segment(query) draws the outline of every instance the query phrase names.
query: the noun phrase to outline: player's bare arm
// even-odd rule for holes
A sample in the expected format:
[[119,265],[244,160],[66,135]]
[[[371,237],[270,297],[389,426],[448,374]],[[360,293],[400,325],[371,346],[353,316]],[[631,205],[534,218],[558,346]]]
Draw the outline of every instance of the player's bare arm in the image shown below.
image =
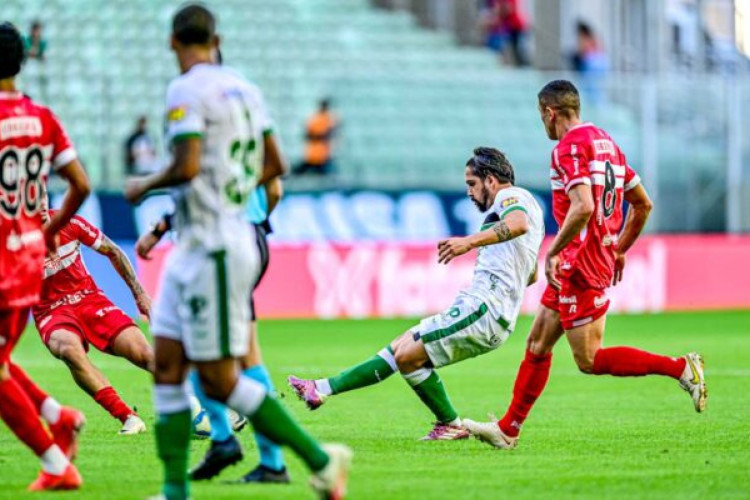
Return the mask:
[[91,192],[91,186],[87,175],[79,161],[76,159],[65,165],[56,172],[69,184],[61,207],[48,222],[44,227],[44,234],[48,249],[52,251],[56,249],[56,236],[60,229],[67,225]]
[[270,215],[277,206],[283,195],[283,187],[281,179],[282,177],[278,176],[271,179],[265,183],[266,195],[267,193],[268,215]]
[[538,263],[534,266],[534,270],[532,274],[531,274],[527,283],[527,286],[530,286],[537,282],[538,278]]
[[109,259],[115,269],[130,289],[140,313],[147,318],[150,318],[151,300],[149,296],[143,288],[138,279],[135,271],[130,261],[125,253],[108,237],[104,236],[102,242],[96,251]]
[[625,255],[635,242],[643,230],[653,207],[653,204],[646,190],[641,183],[637,186],[625,192],[624,197],[630,206],[623,229],[618,239],[618,243],[616,252],[615,271],[613,279],[613,285],[618,283],[622,280],[625,264]]
[[[270,181],[275,178],[281,177],[287,170],[285,162],[278,147],[277,143],[272,133],[264,134],[264,157],[263,172],[257,184],[266,184]],[[270,192],[269,194],[269,206],[270,204]]]
[[176,186],[187,183],[197,176],[200,170],[200,162],[202,143],[200,138],[189,137],[174,143],[174,158],[171,164],[165,169],[144,178],[132,179],[127,181],[124,194],[125,198],[132,203],[136,203],[142,199],[145,194],[153,190]]
[[159,242],[166,233],[170,230],[172,226],[171,221],[174,214],[166,214],[150,228],[150,230],[141,235],[137,240],[135,248],[137,255],[144,260],[151,260],[150,252]]
[[469,236],[452,238],[438,242],[439,259],[439,263],[447,264],[456,257],[462,255],[475,248],[506,242],[525,234],[529,230],[527,215],[522,211],[513,211],[505,216],[502,220],[496,223],[491,227],[485,230]]
[[545,273],[548,281],[553,288],[560,290],[561,284],[557,277],[560,263],[559,254],[587,225],[595,209],[591,186],[584,184],[579,184],[572,187],[567,194],[572,204],[558,233],[548,251],[545,263]]

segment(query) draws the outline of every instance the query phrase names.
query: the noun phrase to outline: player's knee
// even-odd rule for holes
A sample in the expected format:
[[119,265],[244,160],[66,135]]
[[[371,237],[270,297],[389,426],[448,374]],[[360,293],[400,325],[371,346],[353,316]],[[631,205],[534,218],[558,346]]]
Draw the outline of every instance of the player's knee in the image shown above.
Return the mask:
[[154,355],[153,350],[149,345],[138,346],[133,355],[133,363],[142,368],[153,372],[154,359]]
[[573,355],[578,368],[582,373],[587,374],[593,374],[594,356],[587,353],[585,354],[581,354]]
[[65,362],[70,365],[78,365],[86,355],[85,351],[81,345],[73,341],[66,340],[58,343],[56,347],[56,355]]

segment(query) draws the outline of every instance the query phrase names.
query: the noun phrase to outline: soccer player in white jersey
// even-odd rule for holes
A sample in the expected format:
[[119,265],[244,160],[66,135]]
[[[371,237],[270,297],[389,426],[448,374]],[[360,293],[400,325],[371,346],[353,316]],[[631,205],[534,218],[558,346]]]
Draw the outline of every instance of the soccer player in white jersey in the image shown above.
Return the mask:
[[351,452],[342,445],[321,446],[297,424],[263,385],[239,373],[238,358],[247,353],[250,291],[260,269],[253,231],[243,218],[248,195],[255,186],[284,173],[273,136],[262,135],[268,118],[260,91],[233,71],[212,63],[212,53],[219,45],[213,14],[201,5],[186,5],[173,17],[171,42],[182,74],[171,82],[167,91],[168,122],[167,137],[172,149],[172,160],[164,170],[144,178],[129,180],[124,195],[134,203],[151,190],[175,187],[177,243],[167,262],[150,326],[155,338],[155,396],[157,449],[166,471],[161,498],[180,500],[190,497],[187,468],[191,423],[189,395],[185,382],[186,370],[191,363],[197,368],[206,395],[247,416],[257,431],[276,443],[290,446],[314,473],[310,484],[326,498],[343,498]]
[[436,424],[423,440],[449,440],[464,439],[469,436],[450,400],[436,369],[491,351],[503,344],[513,330],[521,305],[525,288],[536,280],[538,252],[544,235],[543,213],[531,193],[516,186],[513,167],[504,154],[495,148],[475,148],[473,157],[466,163],[465,176],[468,196],[487,217],[477,234],[447,239],[438,243],[439,262],[447,264],[454,258],[473,249],[478,249],[473,281],[470,287],[460,292],[452,305],[442,313],[427,318],[397,338],[373,357],[333,377],[307,381],[290,375],[289,383],[310,409],[317,409],[332,395],[368,386],[382,381],[398,371],[436,418]]

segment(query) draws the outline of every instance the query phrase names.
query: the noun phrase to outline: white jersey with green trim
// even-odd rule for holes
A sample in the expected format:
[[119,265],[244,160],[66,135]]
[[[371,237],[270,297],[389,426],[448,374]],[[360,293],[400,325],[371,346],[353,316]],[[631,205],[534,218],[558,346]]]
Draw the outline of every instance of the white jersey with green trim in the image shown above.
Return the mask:
[[525,289],[536,268],[539,250],[545,233],[543,211],[531,193],[525,189],[513,186],[498,192],[480,230],[486,230],[517,209],[527,214],[528,230],[525,234],[506,242],[489,245],[479,248],[471,287],[463,292],[481,299],[487,304],[492,314],[503,323],[509,323],[508,329],[512,330],[520,310]]
[[199,174],[189,183],[174,190],[176,208],[175,227],[180,243],[212,250],[226,248],[248,229],[244,217],[246,203],[263,170],[264,145],[263,136],[272,130],[272,125],[261,91],[235,71],[227,67],[204,63],[196,65],[170,83],[167,92],[167,138],[171,148],[175,142],[192,137],[201,137],[202,145]]

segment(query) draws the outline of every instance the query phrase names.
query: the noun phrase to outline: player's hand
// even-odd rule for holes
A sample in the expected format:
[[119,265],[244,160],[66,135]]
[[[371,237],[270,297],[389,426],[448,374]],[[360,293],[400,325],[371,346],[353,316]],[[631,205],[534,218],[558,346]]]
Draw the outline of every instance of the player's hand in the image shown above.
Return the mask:
[[438,252],[439,250],[438,263],[447,264],[456,257],[464,254],[471,250],[472,248],[467,239],[459,237],[443,240],[438,243]]
[[139,311],[143,316],[146,320],[150,320],[151,303],[151,299],[147,293],[143,292],[143,293],[139,294],[136,300],[136,304]]
[[548,282],[554,289],[559,291],[561,288],[561,284],[558,278],[560,271],[560,266],[561,260],[559,255],[554,255],[548,254],[545,261],[545,274]]
[[131,178],[126,180],[124,191],[124,197],[132,204],[136,204],[141,201],[147,190],[146,184],[142,178]]
[[150,231],[140,236],[136,243],[136,252],[139,257],[145,260],[151,260],[150,252],[158,243],[160,239]]
[[623,280],[624,269],[626,262],[625,254],[617,252],[615,254],[614,270],[613,283],[612,281],[613,286],[617,284]]

